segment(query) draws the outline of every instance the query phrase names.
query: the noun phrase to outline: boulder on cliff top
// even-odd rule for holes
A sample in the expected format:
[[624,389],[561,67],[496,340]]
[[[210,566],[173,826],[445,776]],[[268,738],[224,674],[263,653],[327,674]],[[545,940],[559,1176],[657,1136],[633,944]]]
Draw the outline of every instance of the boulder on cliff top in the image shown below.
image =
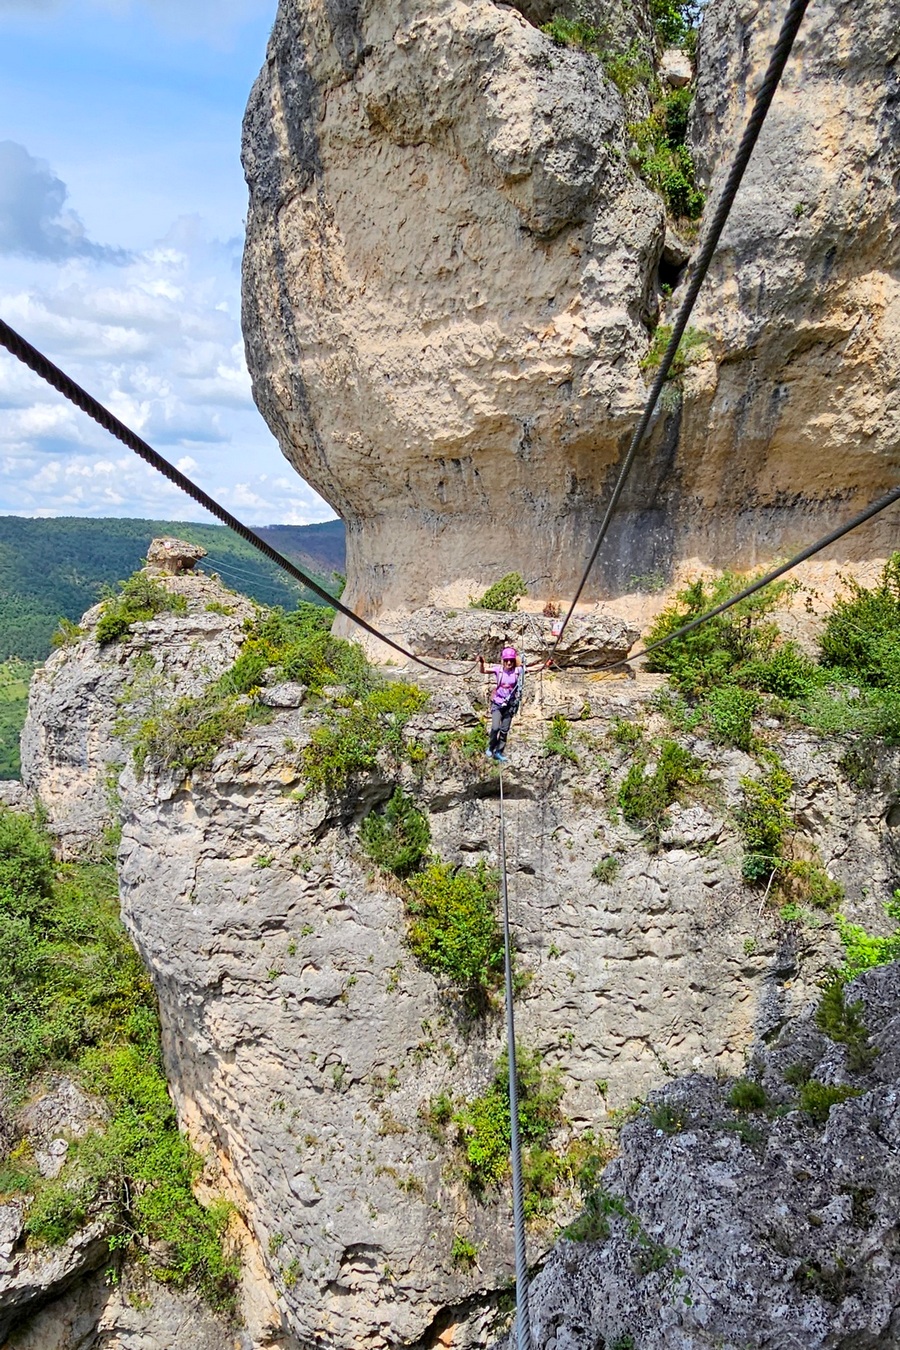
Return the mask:
[[155,569],[170,575],[176,575],[193,570],[197,562],[207,556],[207,551],[201,547],[173,537],[158,537],[153,539],[148,549],[147,560],[148,570]]
[[[348,523],[346,602],[364,614],[420,606],[440,587],[465,578],[483,584],[513,564],[553,595],[574,589],[646,394],[651,371],[644,370],[662,300],[671,286],[670,322],[685,273],[663,204],[632,164],[635,115],[594,53],[557,44],[536,26],[558,10],[600,23],[599,7],[520,0],[519,10],[487,0],[436,0],[430,5],[281,0],[266,59],[248,105],[242,150],[250,197],[243,279],[243,323],[254,396],[287,458]],[[900,126],[894,78],[899,2],[824,0],[810,7],[691,321],[699,337],[683,379],[671,382],[587,587],[591,596],[628,591],[631,578],[689,561],[741,570],[794,551],[894,485],[900,425],[895,379],[898,341],[897,216]],[[709,0],[699,34],[690,141],[700,184],[715,202],[778,34],[783,4]],[[833,548],[840,560],[889,554],[893,525],[886,517]],[[666,55],[661,74],[669,84],[690,77],[688,62]],[[629,7],[639,30],[651,31],[646,4]]]

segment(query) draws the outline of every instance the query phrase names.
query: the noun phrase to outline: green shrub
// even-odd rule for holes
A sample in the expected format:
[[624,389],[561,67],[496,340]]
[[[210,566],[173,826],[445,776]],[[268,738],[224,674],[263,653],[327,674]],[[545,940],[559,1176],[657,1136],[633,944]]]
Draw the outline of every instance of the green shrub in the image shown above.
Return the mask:
[[611,740],[616,744],[623,747],[631,747],[641,743],[644,735],[643,724],[622,719],[616,719],[611,726],[609,734]]
[[120,585],[119,594],[107,596],[95,630],[96,641],[102,646],[131,634],[133,623],[147,621],[164,611],[184,613],[187,607],[186,599],[183,595],[171,593],[149,577],[144,571],[138,571]]
[[[704,349],[710,340],[709,335],[689,326],[680,341],[667,378],[674,380],[680,379],[690,364],[694,355]],[[640,362],[640,369],[646,373],[653,373],[658,369],[671,339],[673,331],[672,325],[660,324],[654,331],[649,350]],[[680,593],[675,602],[684,602],[684,597],[696,587],[703,588],[703,583],[699,582]],[[648,640],[652,641],[656,635],[655,624]],[[672,627],[680,626],[674,623]]]
[[728,1104],[734,1109],[741,1112],[762,1110],[766,1108],[768,1101],[766,1093],[762,1085],[751,1079],[739,1079],[733,1085],[728,1096]]
[[798,716],[819,733],[857,733],[893,744],[900,744],[900,553],[895,553],[886,565],[876,586],[867,589],[855,581],[847,581],[848,594],[836,602],[826,619],[819,643],[823,680],[832,677],[829,688],[814,688],[804,704],[796,709]]
[[[778,583],[753,596],[654,653],[648,659],[648,669],[666,673],[681,692],[691,697],[698,697],[725,684],[764,689],[769,666],[776,658],[787,665],[796,660],[802,668],[804,657],[789,643],[782,644],[777,626],[767,617],[789,589],[787,583]],[[656,618],[648,636],[648,643],[658,641],[721,603],[744,586],[744,580],[729,572],[710,583],[699,580],[685,587]]]
[[[658,101],[647,118],[628,127],[634,143],[633,161],[643,180],[663,197],[669,214],[677,218],[697,219],[701,215],[705,200],[703,193],[696,184],[694,164],[686,142],[688,117],[693,91],[689,86],[671,92]],[[683,343],[694,330],[687,329]]]
[[453,864],[435,861],[409,880],[409,898],[407,904],[410,917],[408,940],[413,953],[426,969],[446,977],[461,989],[470,993],[477,1005],[483,1004],[492,988],[502,976],[504,959],[502,935],[497,921],[498,877],[481,862],[474,868],[456,868]]
[[657,835],[664,821],[666,811],[679,796],[684,788],[698,784],[703,780],[702,766],[696,759],[674,741],[664,740],[660,745],[656,767],[647,775],[646,760],[643,756],[632,764],[619,790],[618,802],[625,820],[632,824],[648,826]]
[[649,86],[653,78],[652,66],[639,41],[635,40],[626,48],[617,47],[609,25],[598,26],[581,17],[570,18],[556,13],[541,29],[558,46],[577,47],[592,54],[599,59],[606,75],[626,98],[639,85]]
[[191,1190],[201,1162],[179,1133],[163,1070],[154,998],[147,976],[118,919],[116,876],[111,866],[67,864],[51,871],[49,842],[33,822],[2,810],[0,822],[0,1073],[13,1101],[25,1095],[34,1076],[51,1068],[72,1074],[105,1103],[109,1117],[104,1128],[72,1143],[61,1176],[44,1180],[14,1153],[0,1175],[0,1187],[19,1190],[30,1171],[28,1190],[34,1197],[25,1217],[26,1232],[35,1243],[60,1244],[100,1210],[104,1210],[121,1246],[131,1244],[144,1253],[158,1278],[198,1286],[217,1307],[231,1303],[237,1271],[222,1255],[226,1207],[202,1209]]
[[398,760],[402,758],[404,749],[403,730],[410,718],[426,704],[429,695],[413,685],[400,682],[390,682],[372,689],[349,708],[329,708],[325,725],[315,728],[309,744],[301,751],[300,764],[310,792],[322,791],[334,796],[343,791],[354,774],[374,768],[380,752],[385,751]]
[[815,908],[833,911],[844,898],[844,890],[840,883],[830,877],[820,863],[803,860],[792,860],[787,868],[791,889],[801,899]]
[[[836,920],[840,937],[844,948],[844,963],[839,973],[841,979],[846,982],[865,970],[900,959],[900,926],[887,936],[868,935],[861,926],[849,922],[839,914]],[[892,900],[884,904],[885,913],[894,923],[900,925],[900,891],[895,891]]]
[[417,809],[412,799],[398,785],[383,812],[372,812],[363,820],[360,831],[361,842],[367,853],[377,865],[401,877],[405,876],[416,870],[426,856],[431,839],[431,834],[427,816]]
[[[497,1186],[507,1174],[511,1146],[507,1056],[505,1052],[499,1059],[494,1078],[487,1091],[461,1108],[454,1117],[465,1154],[467,1184],[477,1192],[483,1192]],[[553,1132],[563,1122],[559,1107],[564,1090],[558,1070],[544,1071],[540,1054],[520,1050],[517,1059],[517,1081],[519,1133],[523,1149],[523,1172],[528,1168],[541,1189],[531,1202],[530,1216],[540,1211],[545,1194],[549,1164],[546,1159],[535,1155],[547,1152]],[[530,1205],[526,1196],[526,1211]]]
[[10,1157],[0,1162],[0,1203],[14,1195],[33,1192],[39,1184],[39,1174],[35,1165],[26,1163],[14,1157]]
[[554,714],[544,742],[543,749],[545,755],[557,755],[568,760],[573,763],[578,764],[578,757],[569,740],[571,728],[567,719],[563,714]]
[[622,1198],[607,1191],[602,1186],[586,1196],[584,1210],[564,1231],[563,1235],[572,1242],[603,1242],[610,1236],[610,1218],[622,1218],[627,1220],[631,1217]]
[[653,68],[639,41],[635,40],[626,49],[609,49],[600,54],[601,63],[607,76],[625,98],[640,86],[646,87],[650,85],[653,79]]
[[601,884],[611,884],[617,877],[621,867],[620,861],[613,856],[609,856],[597,862],[592,869],[591,876]]
[[799,1091],[799,1108],[810,1116],[815,1124],[821,1126],[825,1126],[832,1106],[861,1095],[860,1090],[845,1086],[831,1086],[811,1078]]
[[488,610],[510,612],[518,610],[518,600],[527,594],[527,587],[520,573],[514,572],[506,575],[486,590],[480,599],[472,602],[472,607]]
[[811,1066],[804,1062],[797,1062],[786,1067],[782,1074],[784,1082],[792,1086],[801,1087],[808,1083],[810,1079],[812,1070]]
[[452,1263],[467,1272],[477,1266],[478,1249],[470,1240],[457,1233],[453,1237],[450,1254]]
[[252,705],[246,701],[233,698],[221,702],[213,691],[196,698],[187,696],[177,700],[172,706],[144,720],[139,727],[133,746],[134,763],[138,774],[142,774],[149,759],[161,768],[178,770],[186,774],[199,769],[210,769],[222,746],[241,737],[252,714]]
[[847,1067],[853,1072],[863,1072],[870,1068],[877,1054],[877,1049],[871,1045],[863,1014],[863,1005],[861,999],[847,1005],[845,998],[845,985],[840,976],[836,976],[824,988],[815,1016],[816,1026],[833,1041],[845,1045]]
[[789,774],[779,765],[773,764],[758,782],[746,777],[741,779],[743,802],[736,815],[745,850],[742,865],[742,874],[745,880],[754,884],[764,881],[784,865],[782,850],[785,835],[793,823],[787,804],[793,789],[793,782]]
[[702,710],[715,740],[721,744],[727,744],[746,751],[750,750],[754,741],[752,720],[759,707],[759,697],[754,691],[727,684],[710,690],[703,701]]
[[692,32],[697,27],[702,11],[702,4],[697,0],[650,0],[650,14],[657,39],[662,46],[682,46],[686,44]]
[[873,688],[900,688],[900,551],[887,562],[877,585],[869,590],[854,581],[847,582],[849,595],[837,601],[828,615],[819,642],[822,666],[839,672],[843,676]]
[[84,635],[84,631],[79,625],[65,617],[61,617],[58,626],[51,638],[51,646],[54,650],[76,644]]
[[334,610],[306,602],[290,612],[276,609],[259,615],[251,625],[235,665],[217,682],[216,691],[222,695],[250,693],[260,685],[264,671],[272,667],[280,678],[305,684],[313,694],[320,694],[324,687],[344,685],[354,697],[361,697],[377,684],[377,677],[359,644],[335,637],[330,631],[334,618]]
[[575,46],[599,56],[604,49],[608,38],[608,29],[593,25],[582,17],[569,18],[561,14],[554,14],[549,22],[542,26],[541,31],[548,36],[558,46]]
[[666,1101],[648,1105],[647,1110],[649,1121],[653,1128],[667,1134],[673,1134],[680,1133],[687,1128],[690,1122],[689,1114],[684,1106]]

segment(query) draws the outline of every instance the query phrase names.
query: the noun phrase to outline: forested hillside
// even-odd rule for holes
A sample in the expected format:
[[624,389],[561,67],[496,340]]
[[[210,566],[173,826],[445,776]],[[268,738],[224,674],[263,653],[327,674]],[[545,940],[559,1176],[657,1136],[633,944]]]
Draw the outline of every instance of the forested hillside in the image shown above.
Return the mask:
[[[222,526],[180,522],[108,518],[98,519],[72,518],[36,519],[0,516],[0,661],[13,657],[32,662],[44,660],[50,650],[51,639],[61,617],[75,621],[102,596],[104,589],[138,569],[154,535],[173,534],[205,547],[209,552],[203,569],[218,572],[226,584],[264,603],[294,608],[301,589],[244,541]],[[343,523],[337,520],[307,527],[275,526],[263,531],[272,545],[330,583],[334,573],[343,571]]]

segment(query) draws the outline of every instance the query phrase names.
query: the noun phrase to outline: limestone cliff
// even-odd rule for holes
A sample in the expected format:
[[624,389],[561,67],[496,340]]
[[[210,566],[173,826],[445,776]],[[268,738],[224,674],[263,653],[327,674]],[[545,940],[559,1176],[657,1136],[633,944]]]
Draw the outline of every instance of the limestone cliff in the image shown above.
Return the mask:
[[[246,1343],[345,1348],[485,1344],[491,1339],[512,1264],[509,1204],[503,1191],[477,1196],[467,1186],[452,1132],[430,1129],[430,1104],[442,1094],[458,1104],[489,1085],[503,1040],[499,1017],[471,1021],[452,988],[419,966],[409,948],[403,890],[374,868],[359,844],[359,820],[403,782],[428,813],[435,851],[462,866],[497,859],[497,782],[485,759],[466,759],[459,737],[480,719],[478,680],[445,683],[435,676],[429,704],[405,727],[409,755],[380,754],[378,764],[329,795],[306,793],[299,759],[342,691],[312,701],[297,684],[263,689],[272,717],[220,751],[207,771],[136,773],[124,744],[116,748],[122,832],[119,864],[123,914],[159,996],[168,1071],[182,1121],[208,1160],[207,1184],[233,1198],[247,1225],[252,1260],[244,1295],[253,1311]],[[518,1015],[522,1043],[560,1071],[565,1091],[554,1145],[561,1152],[611,1123],[611,1111],[678,1074],[740,1073],[755,1036],[773,1037],[792,1015],[806,1010],[837,945],[831,925],[783,921],[741,877],[741,847],[735,822],[742,775],[759,773],[749,757],[690,736],[684,743],[704,765],[705,786],[671,811],[656,841],[622,819],[614,800],[633,758],[633,723],[653,738],[663,727],[648,701],[654,682],[603,682],[576,672],[534,684],[516,732],[515,763],[507,775],[508,843],[516,936],[523,982]],[[872,922],[896,874],[895,753],[888,755],[865,791],[849,787],[832,750],[795,731],[779,743],[795,785],[792,806],[802,857],[813,853],[846,888],[848,914]],[[121,713],[145,696],[147,634],[138,627],[132,641],[100,649],[90,633],[49,660],[31,717],[29,780],[40,796],[55,783],[64,737],[49,756],[35,722],[81,689],[80,725],[69,719],[71,740],[84,744],[84,729],[109,725],[109,680],[118,681]],[[153,664],[167,670],[210,602],[209,581],[179,577],[189,610],[154,620]],[[579,1196],[562,1182],[553,1214],[530,1229],[531,1258],[546,1254],[555,1223],[578,1212]],[[555,748],[550,734],[554,715],[566,725],[565,755]],[[85,790],[95,783],[102,766],[86,758],[80,767]],[[70,823],[75,781],[67,799],[46,798]],[[454,1260],[456,1239],[471,1245],[473,1260]]]
[[[534,25],[547,19],[548,7],[467,0],[400,6],[389,1],[281,0],[267,58],[248,107],[243,148],[251,199],[244,269],[244,330],[256,399],[290,461],[330,501],[348,525],[348,599],[368,613],[423,603],[450,583],[484,584],[515,565],[539,594],[563,596],[581,571],[614,469],[638,415],[648,378],[641,370],[664,287],[678,282],[687,250],[629,161],[635,116],[591,52],[557,46]],[[750,566],[811,537],[896,480],[898,427],[894,374],[897,362],[897,5],[827,0],[811,7],[693,323],[707,336],[684,380],[683,405],[661,414],[592,583],[593,595],[628,589],[629,579],[692,557],[713,565]],[[701,179],[715,195],[777,31],[782,8],[771,0],[709,0],[698,41],[692,141]],[[844,545],[843,557],[884,553],[885,525]],[[633,7],[637,33],[650,28],[642,4]]]

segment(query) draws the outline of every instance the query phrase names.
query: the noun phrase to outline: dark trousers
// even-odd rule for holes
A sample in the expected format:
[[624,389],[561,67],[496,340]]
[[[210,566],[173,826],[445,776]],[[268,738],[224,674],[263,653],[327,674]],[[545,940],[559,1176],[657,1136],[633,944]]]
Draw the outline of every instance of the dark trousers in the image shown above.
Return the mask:
[[492,715],[491,730],[489,740],[489,751],[501,753],[504,751],[513,715],[512,709],[492,705]]

